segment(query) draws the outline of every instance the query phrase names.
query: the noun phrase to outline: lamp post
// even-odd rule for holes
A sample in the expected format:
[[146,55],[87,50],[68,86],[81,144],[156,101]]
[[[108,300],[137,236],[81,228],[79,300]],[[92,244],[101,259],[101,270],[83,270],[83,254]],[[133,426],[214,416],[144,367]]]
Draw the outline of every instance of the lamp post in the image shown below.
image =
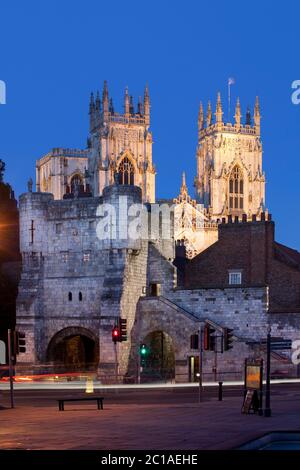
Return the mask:
[[271,417],[270,393],[270,383],[271,363],[271,328],[269,325],[268,329],[267,338],[267,358],[266,379],[266,390],[265,403],[264,416],[267,417]]
[[198,399],[200,404],[203,400],[203,331],[201,323],[199,325],[199,395]]

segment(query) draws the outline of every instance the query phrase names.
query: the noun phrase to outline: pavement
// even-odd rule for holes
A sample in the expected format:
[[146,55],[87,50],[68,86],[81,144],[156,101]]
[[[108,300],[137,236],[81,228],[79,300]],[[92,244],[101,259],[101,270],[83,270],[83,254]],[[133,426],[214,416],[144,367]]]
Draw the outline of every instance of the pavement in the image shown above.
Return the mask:
[[[38,397],[33,404],[26,400],[16,400],[16,409],[0,409],[0,449],[63,450],[67,449],[122,450],[215,450],[234,449],[248,441],[272,431],[300,431],[300,388],[298,384],[293,389],[284,387],[278,389],[272,398],[272,417],[268,418],[255,415],[241,415],[242,396],[226,396],[222,402],[218,402],[215,396],[207,396],[204,403],[177,401],[159,403],[118,401],[116,394],[111,400],[108,392],[104,399],[104,411],[97,411],[95,402],[75,402],[65,404],[65,412],[60,412],[53,398],[45,406],[39,406]],[[5,406],[9,406],[8,396],[7,392],[1,402]]]

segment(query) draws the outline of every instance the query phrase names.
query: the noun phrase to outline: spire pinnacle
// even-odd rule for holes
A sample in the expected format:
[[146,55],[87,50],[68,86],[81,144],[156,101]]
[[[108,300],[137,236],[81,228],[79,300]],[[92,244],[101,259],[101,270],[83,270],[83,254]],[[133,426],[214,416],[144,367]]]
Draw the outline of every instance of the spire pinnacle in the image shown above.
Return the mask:
[[105,79],[104,83],[102,96],[103,110],[105,116],[105,120],[107,117],[108,109],[109,105],[108,92],[107,82]]
[[108,99],[108,91],[107,82],[108,81],[104,80],[103,92],[102,97],[103,101],[107,99]]
[[237,99],[235,113],[235,122],[236,126],[240,127],[241,123],[241,109],[239,97]]
[[130,99],[130,103],[129,110],[130,114],[134,114],[134,106],[133,101],[133,97],[131,94]]
[[255,107],[255,112],[256,114],[260,114],[260,111],[259,98],[260,97],[256,96]]
[[208,104],[206,118],[206,122],[208,128],[212,123],[212,115],[211,104],[209,100]]
[[245,124],[251,126],[251,113],[249,105],[247,107],[246,115],[246,119]]
[[145,124],[149,126],[150,124],[150,99],[149,94],[148,83],[146,83],[144,94],[144,108]]
[[148,98],[149,100],[149,90],[148,83],[146,83],[144,94],[144,99]]
[[125,88],[124,103],[125,114],[129,114],[129,109],[130,103],[128,91],[128,87],[126,86]]
[[217,97],[216,113],[215,111],[216,121],[217,123],[221,123],[222,121],[222,116],[223,114],[221,100],[221,95],[219,91]]
[[186,179],[186,175],[184,171],[182,174],[182,182],[180,190],[180,194],[182,195],[187,194],[188,190],[187,191]]
[[91,92],[90,99],[90,113],[95,109],[95,105],[94,96],[93,92]]
[[112,114],[114,114],[114,111],[113,100],[114,99],[110,98],[109,105],[109,112]]
[[143,105],[141,96],[139,96],[138,101],[138,108],[137,110],[138,114],[142,115],[143,113]]
[[257,95],[256,98],[254,110],[254,125],[256,130],[256,134],[259,135],[260,135],[260,122],[261,118],[260,111],[259,99]]
[[95,103],[95,107],[96,111],[100,111],[101,105],[101,103],[99,91],[97,91]]
[[204,119],[203,106],[201,101],[200,103],[198,115],[198,128],[199,130],[203,129],[204,125]]

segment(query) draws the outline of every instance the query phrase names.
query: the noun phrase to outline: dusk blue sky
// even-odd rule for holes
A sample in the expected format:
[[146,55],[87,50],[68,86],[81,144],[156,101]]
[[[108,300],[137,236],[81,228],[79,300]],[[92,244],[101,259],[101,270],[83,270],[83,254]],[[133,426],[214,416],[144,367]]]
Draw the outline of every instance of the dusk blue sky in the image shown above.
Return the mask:
[[88,106],[90,91],[101,88],[104,79],[108,80],[109,92],[113,98],[116,110],[122,111],[124,87],[128,85],[130,93],[136,98],[143,93],[145,82],[149,83],[151,102],[151,127],[154,139],[153,158],[157,168],[157,197],[174,197],[178,194],[182,171],[186,171],[189,190],[193,194],[193,179],[196,173],[197,116],[200,99],[206,105],[210,98],[215,106],[217,90],[221,92],[225,110],[227,112],[227,77],[234,77],[236,82],[232,89],[233,100],[240,96],[243,115],[249,103],[253,108],[256,94],[261,97],[263,156],[267,182],[267,205],[276,222],[277,240],[300,250],[299,232],[300,126],[300,106],[293,105],[291,99],[293,80],[300,79],[299,60],[299,30],[300,4],[295,1],[284,2],[258,1],[245,2],[237,1],[122,1],[29,0],[25,1],[0,2],[0,80],[5,80],[7,87],[7,105],[0,105],[0,157],[7,162],[6,180],[12,184],[18,195],[25,191],[27,178],[35,176],[35,160],[54,147],[85,147],[88,130]]

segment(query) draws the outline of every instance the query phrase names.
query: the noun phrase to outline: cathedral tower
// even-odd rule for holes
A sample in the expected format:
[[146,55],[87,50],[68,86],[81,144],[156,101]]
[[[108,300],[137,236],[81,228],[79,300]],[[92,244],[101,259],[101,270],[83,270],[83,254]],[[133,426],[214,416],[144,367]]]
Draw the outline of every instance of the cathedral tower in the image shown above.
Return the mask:
[[144,94],[144,99],[139,98],[136,111],[134,105],[133,98],[129,94],[126,86],[124,97],[124,113],[115,112],[112,100],[109,96],[107,84],[105,81],[101,100],[98,92],[95,99],[91,95],[90,108],[90,135],[88,140],[89,152],[89,163],[88,167],[89,181],[95,196],[102,194],[104,188],[116,182],[122,185],[132,185],[139,186],[142,190],[142,197],[144,202],[155,202],[155,168],[152,162],[152,135],[149,130],[150,122],[150,99],[147,85]]
[[249,107],[245,117],[245,125],[241,121],[241,106],[238,98],[236,105],[234,124],[224,122],[220,92],[218,95],[214,122],[210,103],[209,102],[205,121],[202,103],[200,105],[198,120],[197,173],[195,180],[196,192],[200,203],[204,204],[210,218],[215,219],[228,215],[239,216],[245,213],[250,217],[254,214],[259,214],[264,210],[265,200],[265,178],[262,168],[262,145],[260,137],[260,113],[258,96],[254,108],[254,121],[253,126]]

